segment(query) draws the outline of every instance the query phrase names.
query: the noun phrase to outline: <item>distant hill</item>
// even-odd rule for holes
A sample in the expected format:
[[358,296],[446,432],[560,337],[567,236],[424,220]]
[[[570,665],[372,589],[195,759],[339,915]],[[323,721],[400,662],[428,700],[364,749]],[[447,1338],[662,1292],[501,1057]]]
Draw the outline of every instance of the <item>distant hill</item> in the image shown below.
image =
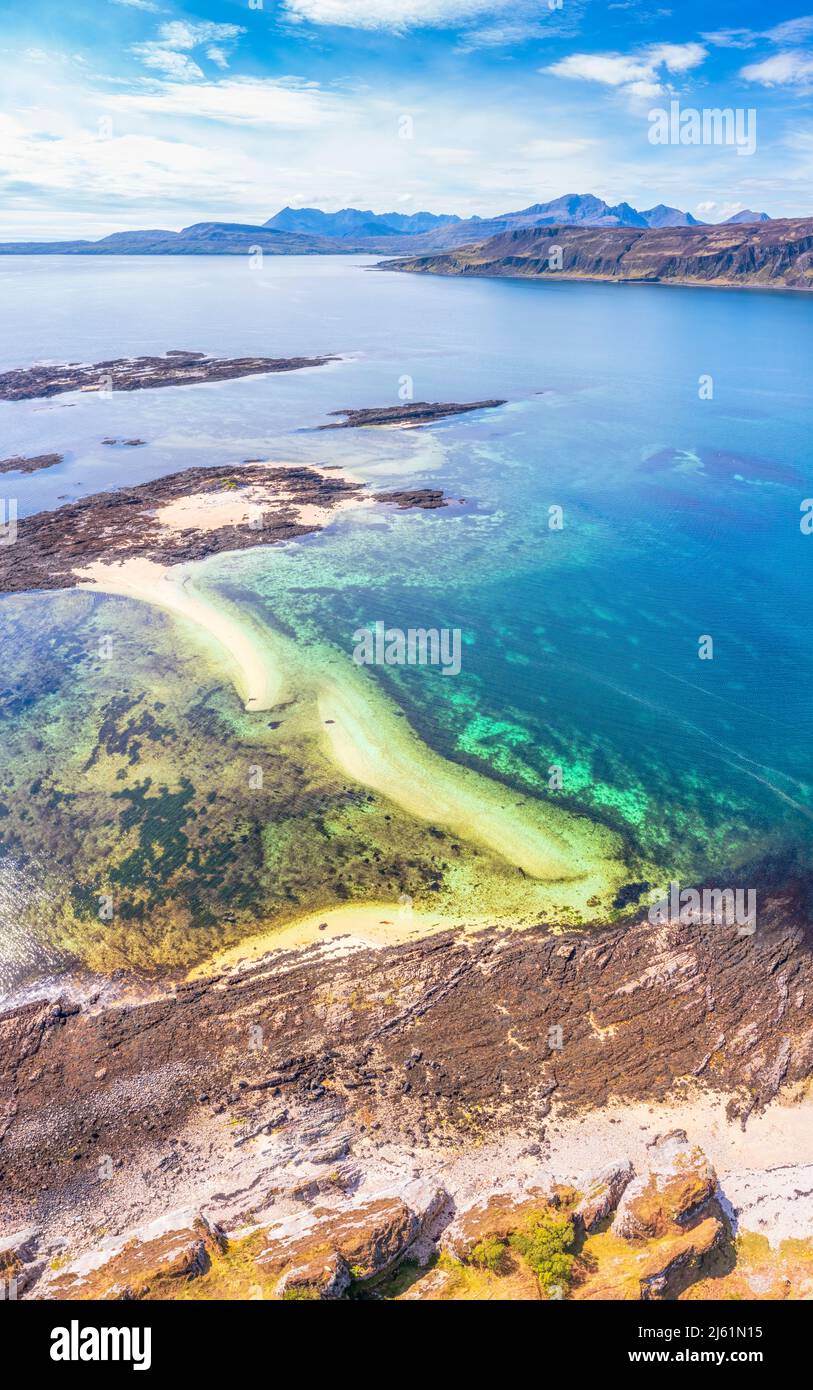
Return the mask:
[[758,288],[813,289],[813,218],[770,220],[753,224],[715,226],[643,228],[555,226],[512,229],[479,243],[448,252],[382,263],[380,268],[443,275],[596,280]]
[[294,209],[287,207],[265,223],[266,227],[284,231],[343,239],[387,235],[415,235],[462,221],[455,215],[444,216],[423,212],[410,215],[395,213],[376,214],[371,211],[360,211],[356,209],[344,209],[336,213],[326,213],[318,209]]
[[[692,214],[663,204],[641,212],[624,201],[613,206],[592,194],[569,194],[492,218],[466,218],[422,212],[411,214],[375,212],[349,208],[331,214],[316,208],[285,208],[262,225],[217,221],[200,222],[177,232],[161,229],[115,233],[97,241],[79,240],[60,242],[13,242],[0,244],[0,254],[141,255],[237,255],[256,247],[271,255],[429,253],[482,242],[507,231],[556,225],[592,227],[669,228],[702,226]],[[771,221],[765,213],[737,213],[727,225]]]
[[730,225],[760,223],[768,222],[772,220],[765,212],[757,213],[751,210],[744,210],[727,219],[722,225]]
[[641,214],[647,226],[656,228],[663,227],[686,226],[693,226],[704,225],[690,213],[679,210],[659,203],[651,209],[645,211]]
[[554,224],[591,225],[646,225],[642,215],[627,203],[611,206],[601,199],[591,195],[568,194],[546,203],[536,204],[519,212],[505,214],[503,220],[514,226]]
[[[143,255],[245,255],[254,247],[259,247],[266,255],[338,254],[348,250],[344,245],[321,237],[297,235],[250,224],[205,222],[190,226],[177,233],[166,230],[138,231],[115,233],[94,242],[86,241],[0,244],[0,254]],[[379,243],[377,249],[386,250],[387,244]]]

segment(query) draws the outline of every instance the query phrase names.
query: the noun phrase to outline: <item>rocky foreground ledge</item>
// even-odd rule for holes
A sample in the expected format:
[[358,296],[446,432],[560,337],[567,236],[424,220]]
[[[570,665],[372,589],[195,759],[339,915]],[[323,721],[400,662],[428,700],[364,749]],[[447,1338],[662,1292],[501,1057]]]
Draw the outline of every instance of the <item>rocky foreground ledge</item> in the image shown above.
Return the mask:
[[546,931],[450,933],[399,946],[371,948],[347,936],[265,958],[140,1001],[111,1004],[100,997],[27,1004],[0,1017],[0,1265],[18,1278],[23,1298],[109,1298],[799,1298],[813,1294],[813,1174],[804,1140],[813,1044],[811,933],[801,888],[766,901],[755,936],[740,938],[717,927],[637,924],[592,935]]
[[49,1259],[40,1234],[32,1227],[0,1240],[0,1270],[17,1280],[17,1295],[73,1301],[196,1298],[338,1299],[351,1297],[561,1299],[573,1295],[584,1300],[614,1298],[649,1300],[679,1297],[715,1262],[722,1274],[731,1235],[717,1197],[717,1176],[702,1151],[678,1129],[651,1144],[647,1170],[636,1176],[629,1161],[615,1162],[587,1177],[583,1191],[564,1184],[535,1187],[522,1194],[498,1191],[460,1211],[448,1190],[413,1181],[405,1194],[358,1202],[336,1200],[348,1175],[342,1165],[291,1195],[290,1212],[252,1226],[244,1233],[229,1234],[205,1212],[177,1213],[159,1228],[147,1226],[127,1240],[101,1245],[94,1259],[69,1260],[64,1250]]
[[162,387],[198,384],[322,366],[337,359],[333,356],[279,358],[255,357],[220,359],[195,351],[171,350],[164,355],[117,358],[96,363],[38,364],[0,374],[0,400],[15,401],[50,397],[68,392],[132,391]]

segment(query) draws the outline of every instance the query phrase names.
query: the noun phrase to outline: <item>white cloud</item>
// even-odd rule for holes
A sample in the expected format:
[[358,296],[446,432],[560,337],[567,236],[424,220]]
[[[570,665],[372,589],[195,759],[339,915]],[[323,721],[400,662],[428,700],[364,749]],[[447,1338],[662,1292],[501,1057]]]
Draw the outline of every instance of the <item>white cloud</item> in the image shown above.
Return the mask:
[[[504,47],[526,43],[532,40],[540,40],[551,37],[550,18],[546,21],[522,20],[500,23],[471,29],[462,36],[459,46],[463,52]],[[560,15],[562,11],[549,11],[549,16]],[[562,29],[557,24],[556,31],[557,36],[561,35]]]
[[813,50],[786,50],[757,63],[748,65],[741,70],[741,77],[767,87],[780,86],[794,86],[808,90],[813,82]]
[[638,98],[652,98],[664,92],[664,72],[672,74],[685,73],[700,65],[707,55],[707,51],[701,44],[691,42],[684,44],[659,44],[627,54],[617,53],[575,53],[543,69],[543,72],[565,79],[593,82],[623,91],[630,96]]
[[805,16],[785,21],[765,31],[757,31],[747,28],[731,28],[701,34],[702,39],[714,46],[735,49],[746,49],[754,47],[762,40],[766,40],[780,47],[791,46],[804,41],[813,34],[813,16]]
[[222,45],[232,43],[247,30],[242,26],[207,22],[170,21],[159,26],[158,39],[133,46],[131,50],[146,66],[178,81],[196,81],[205,77],[200,65],[187,55],[194,49],[207,44],[206,57],[221,69],[228,68],[227,54]]
[[813,35],[813,16],[805,16],[783,22],[767,31],[764,36],[779,46],[787,44],[796,44]]
[[52,194],[83,189],[85,199],[92,205],[117,200],[130,201],[148,169],[150,196],[173,198],[180,186],[188,196],[197,191],[202,199],[211,198],[213,182],[233,190],[240,184],[250,188],[253,169],[238,151],[219,150],[180,141],[164,140],[151,135],[123,134],[106,140],[76,127],[59,139],[43,140],[41,132],[33,132],[11,117],[1,116],[0,127],[0,177],[13,181],[29,179],[32,168],[36,168],[38,186]]
[[112,2],[121,6],[132,8],[144,11],[155,12],[159,12],[159,6],[150,0],[112,0]]
[[186,85],[170,82],[153,89],[111,95],[108,103],[111,107],[146,113],[203,119],[237,125],[276,126],[292,129],[303,129],[321,126],[332,118],[333,102],[318,88],[304,84],[286,83],[270,79],[235,79]]
[[474,150],[456,147],[442,146],[435,146],[425,149],[426,158],[443,167],[469,165],[475,161],[477,155]]
[[653,46],[647,50],[647,55],[650,62],[657,66],[664,65],[671,73],[679,73],[688,71],[702,64],[707,54],[703,46],[695,42],[690,42],[683,44],[676,44],[664,43]]
[[550,74],[567,79],[592,81],[612,86],[623,86],[652,75],[652,66],[630,57],[619,54],[574,54],[558,61],[544,69]]
[[285,0],[287,13],[293,18],[321,24],[374,30],[379,29],[398,31],[421,27],[447,27],[516,9],[518,0]]
[[192,23],[185,21],[171,21],[161,25],[159,29],[159,42],[167,47],[185,50],[190,50],[204,43],[216,42],[236,39],[246,31],[244,27],[232,24],[221,24],[209,22]]
[[723,222],[743,210],[745,206],[741,201],[731,201],[720,203],[714,200],[706,200],[696,204],[696,212],[700,215],[701,219],[715,223]]
[[[661,201],[684,207],[687,200],[734,198],[776,214],[809,210],[813,146],[786,151],[761,147],[754,159],[751,185],[712,152],[702,167],[678,150],[669,162],[629,148],[624,120],[602,102],[588,102],[580,84],[548,81],[541,101],[538,81],[523,87],[513,66],[503,64],[496,84],[467,89],[411,68],[385,81],[325,86],[303,80],[232,76],[212,66],[209,48],[229,53],[233,38],[202,38],[196,21],[179,21],[181,29],[159,30],[159,21],[144,26],[158,48],[205,69],[194,81],[163,75],[160,68],[101,76],[97,57],[89,71],[71,62],[37,64],[19,50],[0,55],[0,81],[20,130],[0,130],[0,192],[5,236],[99,235],[127,227],[177,227],[213,218],[246,222],[263,221],[286,203],[337,208],[348,205],[381,210],[397,207],[488,216],[540,202],[574,189],[645,207]],[[691,55],[642,44],[628,56],[640,69],[654,67],[657,80],[683,82],[668,75]],[[615,94],[648,84],[644,76],[617,85],[597,83],[592,92]],[[414,139],[398,139],[399,115],[414,114]]]
[[521,153],[531,159],[558,159],[571,158],[582,153],[592,146],[594,142],[588,139],[561,140],[540,138],[529,142],[522,147]]
[[145,66],[177,80],[193,81],[204,78],[203,70],[188,55],[152,42],[133,46],[132,52],[142,61]]
[[573,54],[547,67],[544,71],[563,78],[591,81],[615,87],[626,87],[636,82],[657,83],[660,77],[659,69],[664,68],[673,73],[685,72],[700,65],[706,57],[706,50],[698,43],[688,43],[683,45],[669,44],[655,45],[631,54],[610,53],[596,54]]
[[735,49],[745,49],[753,47],[756,43],[759,36],[755,31],[745,28],[734,28],[708,32],[704,32],[701,37],[704,41],[716,47]]

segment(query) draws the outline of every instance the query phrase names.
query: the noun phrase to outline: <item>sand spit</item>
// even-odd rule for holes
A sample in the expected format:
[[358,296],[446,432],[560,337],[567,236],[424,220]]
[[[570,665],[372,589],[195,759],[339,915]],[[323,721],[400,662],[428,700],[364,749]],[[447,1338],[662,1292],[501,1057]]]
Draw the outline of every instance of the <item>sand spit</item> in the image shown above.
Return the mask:
[[462,838],[492,851],[533,878],[556,886],[556,907],[577,912],[582,919],[599,916],[626,877],[619,838],[603,827],[512,791],[474,771],[446,760],[427,747],[370,679],[331,648],[300,649],[292,640],[258,624],[201,582],[189,567],[170,569],[145,559],[115,564],[97,563],[75,572],[80,585],[152,603],[196,625],[219,651],[249,712],[269,711],[283,701],[289,689],[312,697],[317,712],[321,746],[330,761],[355,782],[379,792],[416,819],[444,826]]
[[355,780],[383,794],[418,819],[440,823],[466,840],[473,840],[520,867],[530,877],[564,885],[577,882],[590,889],[584,899],[605,888],[613,852],[620,848],[612,835],[589,822],[512,791],[461,765],[450,763],[425,746],[378,692],[363,693],[351,675],[330,680],[319,693],[319,710],[326,742],[334,762]]
[[219,952],[191,970],[187,976],[188,980],[205,979],[222,972],[245,969],[277,951],[305,950],[316,945],[346,954],[364,948],[384,948],[451,931],[474,933],[495,925],[512,925],[507,918],[504,923],[496,922],[493,914],[480,916],[468,915],[464,921],[455,916],[416,909],[408,901],[353,904],[312,913],[289,924],[247,939]]
[[250,618],[215,608],[196,594],[185,573],[143,558],[135,558],[112,564],[98,562],[75,572],[80,588],[90,587],[107,594],[147,602],[191,623],[215,645],[220,660],[225,662],[235,685],[248,710],[257,711],[269,710],[286,698],[287,689],[282,672],[274,665],[269,652],[250,632]]

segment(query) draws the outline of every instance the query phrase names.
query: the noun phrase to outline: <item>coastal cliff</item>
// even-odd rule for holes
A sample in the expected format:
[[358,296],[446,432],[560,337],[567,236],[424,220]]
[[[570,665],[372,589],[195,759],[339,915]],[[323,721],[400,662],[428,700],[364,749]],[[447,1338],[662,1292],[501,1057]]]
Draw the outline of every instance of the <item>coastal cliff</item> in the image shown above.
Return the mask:
[[733,226],[648,228],[550,226],[519,228],[452,252],[384,262],[378,268],[441,275],[566,279],[677,284],[697,286],[805,290],[813,289],[813,217]]

